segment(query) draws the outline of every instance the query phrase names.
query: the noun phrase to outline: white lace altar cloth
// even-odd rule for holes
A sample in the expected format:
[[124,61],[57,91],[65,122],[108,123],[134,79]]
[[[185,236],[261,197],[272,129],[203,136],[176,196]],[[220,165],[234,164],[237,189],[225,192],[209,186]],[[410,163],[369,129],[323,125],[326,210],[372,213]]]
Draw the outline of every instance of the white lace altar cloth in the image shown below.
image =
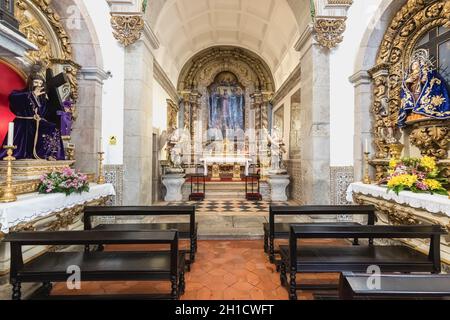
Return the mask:
[[74,194],[67,196],[61,193],[47,194],[32,193],[18,196],[18,201],[10,203],[0,203],[0,231],[4,233],[8,233],[9,229],[21,223],[31,221],[37,218],[46,216],[51,214],[57,212],[93,201],[104,197],[117,195],[112,184],[97,185],[91,183],[89,192],[84,192],[81,194]]
[[375,185],[368,185],[358,182],[350,185],[347,190],[347,201],[353,202],[353,193],[362,194],[384,199],[390,201],[394,201],[400,204],[404,204],[417,209],[423,209],[432,213],[441,213],[450,216],[450,200],[447,196],[439,195],[434,195],[422,193],[415,193],[408,191],[401,191],[398,196],[393,190],[388,193],[386,187]]

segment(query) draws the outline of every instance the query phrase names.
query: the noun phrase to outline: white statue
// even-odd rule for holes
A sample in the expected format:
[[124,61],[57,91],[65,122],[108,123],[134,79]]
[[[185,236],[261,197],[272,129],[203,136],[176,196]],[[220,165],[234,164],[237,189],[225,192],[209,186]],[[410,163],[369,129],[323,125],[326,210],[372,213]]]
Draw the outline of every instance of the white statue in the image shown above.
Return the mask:
[[183,153],[182,134],[181,136],[180,131],[175,125],[172,129],[172,133],[168,137],[165,149],[166,149],[169,155],[170,160],[171,164],[171,172],[174,169],[178,170],[182,170],[182,151]]
[[270,173],[275,174],[285,174],[286,170],[282,168],[283,154],[286,153],[285,144],[283,140],[282,135],[280,129],[276,126],[274,126],[270,135],[268,134],[267,136],[270,148],[271,156],[271,168]]

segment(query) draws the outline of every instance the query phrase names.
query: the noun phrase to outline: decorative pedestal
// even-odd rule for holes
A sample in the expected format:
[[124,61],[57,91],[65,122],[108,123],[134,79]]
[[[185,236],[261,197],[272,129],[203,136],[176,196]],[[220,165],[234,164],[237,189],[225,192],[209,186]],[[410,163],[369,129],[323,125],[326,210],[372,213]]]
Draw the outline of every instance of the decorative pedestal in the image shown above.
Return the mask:
[[162,177],[162,182],[166,188],[167,193],[166,191],[165,201],[168,202],[176,202],[181,201],[183,200],[182,191],[182,187],[184,184],[186,180],[185,178],[185,174],[167,174]]
[[271,200],[274,201],[287,201],[288,199],[286,192],[286,190],[290,183],[290,176],[288,175],[269,175],[268,180],[269,184],[271,188]]

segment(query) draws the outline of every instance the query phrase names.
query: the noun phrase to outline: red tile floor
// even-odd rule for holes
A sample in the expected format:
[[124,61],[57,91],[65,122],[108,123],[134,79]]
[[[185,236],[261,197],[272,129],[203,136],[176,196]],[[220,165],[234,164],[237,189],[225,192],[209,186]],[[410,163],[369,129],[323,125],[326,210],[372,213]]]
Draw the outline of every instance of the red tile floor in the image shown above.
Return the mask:
[[[267,255],[263,252],[263,242],[259,240],[255,241],[236,241],[199,241],[196,261],[193,265],[191,271],[186,273],[186,291],[181,300],[288,300],[288,294],[285,288],[280,285],[279,275],[276,271],[275,266],[269,263]],[[169,291],[169,283],[143,282],[94,282],[89,283],[83,282],[82,290],[76,293],[81,295],[86,294],[140,294]],[[299,281],[314,280],[314,283],[332,283],[337,281],[337,275],[331,274],[323,274],[319,275],[302,275],[298,277]],[[57,284],[51,294],[64,295],[67,291],[65,284]],[[313,299],[313,292],[299,292],[299,299]],[[108,250],[115,250],[109,246]]]

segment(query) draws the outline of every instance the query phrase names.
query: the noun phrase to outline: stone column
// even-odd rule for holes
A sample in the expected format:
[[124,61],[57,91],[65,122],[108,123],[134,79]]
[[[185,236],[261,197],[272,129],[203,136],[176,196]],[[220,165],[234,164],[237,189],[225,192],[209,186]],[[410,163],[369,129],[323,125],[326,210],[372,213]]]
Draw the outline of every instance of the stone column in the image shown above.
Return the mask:
[[301,97],[302,105],[300,118],[302,123],[301,132],[302,168],[302,185],[304,198],[303,201],[306,204],[322,205],[330,203],[330,94],[330,80],[329,57],[329,50],[322,48],[309,36],[299,50],[302,52],[301,63],[302,76],[301,79]]
[[79,98],[77,104],[77,119],[74,123],[72,135],[72,141],[75,145],[75,151],[76,167],[84,172],[97,172],[98,166],[98,147],[102,130],[102,110],[103,80],[107,79],[107,74],[103,69],[95,67],[85,67],[81,69],[79,80]]
[[354,121],[355,125],[354,146],[354,181],[362,181],[364,165],[363,160],[363,156],[365,139],[371,142],[372,119],[371,111],[372,95],[372,85],[371,78],[368,72],[363,69],[352,76],[350,80],[353,84],[355,88],[355,117]]
[[135,43],[126,47],[125,54],[125,77],[124,86],[125,90],[124,113],[124,205],[150,205],[152,201],[152,119],[153,65],[153,56],[146,37]]

